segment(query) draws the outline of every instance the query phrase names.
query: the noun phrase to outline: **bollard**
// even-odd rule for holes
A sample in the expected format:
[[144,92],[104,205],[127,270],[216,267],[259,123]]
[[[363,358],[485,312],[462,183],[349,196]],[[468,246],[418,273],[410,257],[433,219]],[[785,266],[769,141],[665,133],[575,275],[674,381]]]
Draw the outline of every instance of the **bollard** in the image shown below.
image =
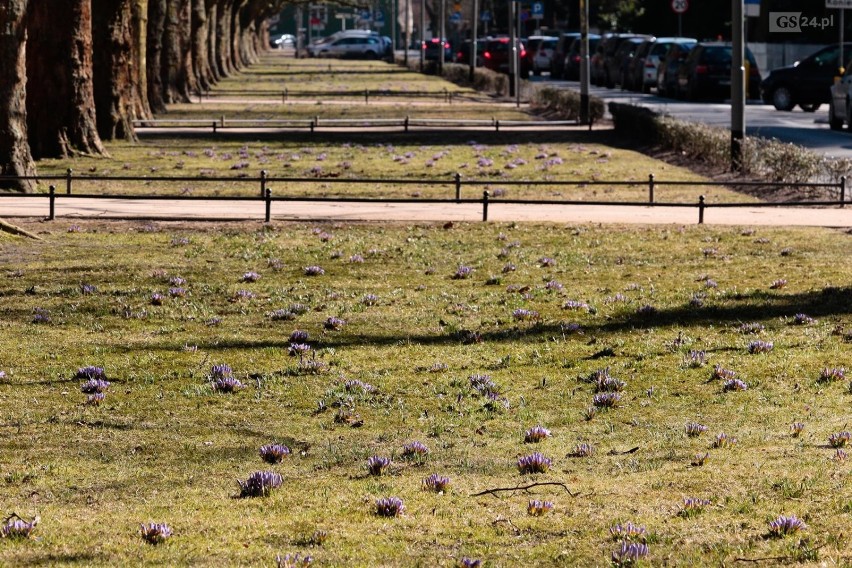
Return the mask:
[[654,204],[655,179],[654,174],[649,174],[649,202],[650,204]]
[[49,188],[49,213],[48,220],[55,220],[55,196],[56,188],[52,184]]
[[406,116],[404,120],[404,130],[406,133],[409,132],[409,116]]
[[223,115],[221,115],[220,120],[220,125],[223,130],[225,127],[225,116]]
[[495,132],[499,132],[500,126],[500,124],[499,119],[497,120],[495,120]]
[[489,193],[486,189],[483,193],[483,222],[488,222],[488,209],[489,197]]
[[268,172],[265,170],[261,170],[260,175],[260,194],[263,198],[266,194],[267,189],[266,186]]
[[456,203],[460,203],[461,181],[461,174],[457,172],[454,176],[455,182],[455,197]]
[[841,176],[840,183],[840,199],[841,203],[839,207],[844,208],[845,204],[846,182],[846,176]]
[[69,167],[66,171],[66,194],[70,195],[72,191],[72,176],[73,170]]
[[214,134],[217,132],[217,124],[215,120],[212,123],[212,130]]
[[369,104],[369,90],[365,89],[364,93],[365,97],[365,104]]
[[705,195],[701,195],[699,198],[699,219],[698,223],[703,225],[704,221],[705,199]]
[[271,219],[271,189],[267,188],[264,193],[265,201],[265,223],[269,223]]
[[285,88],[282,93],[282,103],[286,103],[287,102],[288,90]]

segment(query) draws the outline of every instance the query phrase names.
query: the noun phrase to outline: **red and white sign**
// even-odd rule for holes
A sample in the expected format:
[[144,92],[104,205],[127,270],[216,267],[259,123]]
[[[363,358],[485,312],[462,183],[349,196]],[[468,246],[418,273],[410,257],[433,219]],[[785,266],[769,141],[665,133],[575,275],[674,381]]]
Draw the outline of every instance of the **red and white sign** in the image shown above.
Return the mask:
[[673,11],[677,14],[683,14],[688,11],[689,5],[689,0],[671,0],[671,7]]

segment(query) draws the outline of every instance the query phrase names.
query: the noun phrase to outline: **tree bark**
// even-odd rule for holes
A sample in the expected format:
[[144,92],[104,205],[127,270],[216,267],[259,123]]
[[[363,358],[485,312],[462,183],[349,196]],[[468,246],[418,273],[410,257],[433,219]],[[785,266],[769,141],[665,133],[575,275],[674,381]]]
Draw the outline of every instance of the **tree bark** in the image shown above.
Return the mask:
[[[26,53],[27,33],[25,22],[28,0],[6,0],[0,7],[0,66],[3,70],[0,74],[0,175],[21,176],[31,176],[36,174],[35,165],[29,147],[27,133],[26,89],[27,82],[26,67]],[[31,191],[36,184],[31,180],[18,180],[0,183],[1,188],[23,191]]]
[[27,19],[28,33],[26,58],[27,62],[27,77],[30,87],[27,91],[27,116],[30,147],[34,158],[63,157],[79,153],[107,155],[97,131],[92,76],[92,23],[91,0],[66,0],[52,3],[41,1],[32,2]]
[[209,89],[211,84],[210,76],[211,77],[209,57],[208,39],[209,35],[208,22],[208,8],[206,0],[192,0],[192,56],[194,60],[194,68],[197,85],[200,89],[205,91]]
[[241,47],[242,39],[242,26],[241,19],[243,9],[248,0],[233,0],[230,27],[230,38],[232,59],[232,63],[235,70],[239,71],[249,63],[243,59],[243,51]]
[[169,0],[167,4],[160,69],[162,80],[164,103],[176,103],[189,102],[190,98],[189,71],[187,62],[189,55],[188,43],[184,40],[189,34],[189,20],[186,13],[190,9],[189,0]]
[[231,14],[232,12],[233,0],[219,0],[218,4],[216,30],[217,41],[216,64],[218,68],[220,77],[226,77],[230,75],[234,69],[232,63],[232,50],[233,42],[231,41],[232,19]]
[[110,140],[120,139],[129,140],[137,140],[133,125],[135,88],[134,90],[135,70],[133,51],[134,32],[132,17],[132,0],[92,0],[93,26],[93,78],[98,132],[101,139]]
[[135,92],[133,101],[134,105],[133,114],[135,119],[147,119],[153,116],[148,99],[147,47],[148,4],[148,0],[132,0],[133,32],[134,36],[132,57],[133,57],[134,80],[133,87]]
[[165,26],[167,0],[148,0],[148,13],[146,67],[148,102],[153,113],[164,113],[166,110],[161,63],[163,56],[163,41]]
[[218,0],[205,0],[207,7],[207,30],[208,34],[207,41],[207,48],[208,50],[207,59],[210,83],[217,83],[221,78],[220,69],[217,63],[218,45],[219,37],[217,33],[218,25]]

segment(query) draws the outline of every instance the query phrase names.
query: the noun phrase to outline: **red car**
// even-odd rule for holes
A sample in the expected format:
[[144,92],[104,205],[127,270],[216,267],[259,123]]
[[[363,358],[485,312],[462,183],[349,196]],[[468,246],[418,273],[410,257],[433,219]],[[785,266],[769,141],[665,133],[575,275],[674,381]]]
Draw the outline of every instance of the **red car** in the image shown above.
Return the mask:
[[[491,70],[508,74],[510,69],[510,59],[511,49],[510,38],[504,37],[492,39],[487,41],[483,54],[484,67]],[[527,51],[523,43],[519,41],[520,55],[520,77],[524,78],[528,78],[532,67],[532,54]]]

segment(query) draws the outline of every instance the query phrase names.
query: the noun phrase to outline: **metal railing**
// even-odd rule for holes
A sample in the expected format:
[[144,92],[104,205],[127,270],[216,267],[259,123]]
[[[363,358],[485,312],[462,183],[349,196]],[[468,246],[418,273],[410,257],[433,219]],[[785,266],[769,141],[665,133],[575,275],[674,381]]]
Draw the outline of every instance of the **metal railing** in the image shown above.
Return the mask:
[[[24,180],[65,181],[65,195],[57,193],[55,185],[50,185],[48,193],[0,193],[0,199],[6,197],[48,198],[48,220],[56,219],[55,206],[57,199],[87,198],[91,199],[160,200],[183,201],[263,201],[265,205],[264,222],[271,221],[271,206],[273,202],[385,203],[400,203],[481,204],[483,222],[488,220],[489,204],[540,205],[575,205],[698,208],[698,224],[703,224],[705,210],[709,208],[835,206],[844,208],[846,199],[846,179],[844,175],[837,183],[730,182],[661,181],[652,174],[645,180],[616,181],[582,180],[499,180],[500,186],[538,186],[561,187],[614,186],[647,187],[647,201],[607,201],[503,198],[485,189],[477,198],[462,197],[463,187],[491,187],[495,180],[465,179],[458,172],[450,179],[326,178],[270,177],[266,171],[261,171],[258,177],[186,177],[164,176],[73,176],[73,170],[68,169],[65,175],[25,176],[0,176],[0,188],[6,182]],[[660,186],[779,188],[789,188],[836,191],[838,199],[812,201],[707,203],[704,195],[700,195],[696,203],[657,202],[655,193]],[[90,194],[72,193],[74,180],[81,182],[87,181],[162,182],[226,182],[232,184],[254,184],[260,191],[254,196],[214,196],[111,194]],[[443,198],[351,197],[342,196],[320,197],[305,195],[273,195],[270,183],[334,184],[409,185],[449,187],[452,196]]]
[[318,90],[263,89],[256,90],[240,89],[217,89],[213,91],[195,91],[199,103],[203,103],[205,99],[211,101],[220,98],[235,97],[265,97],[279,99],[281,103],[286,103],[294,99],[308,99],[312,100],[325,99],[340,99],[363,98],[365,104],[370,104],[370,99],[391,98],[407,99],[411,98],[416,99],[433,98],[449,104],[462,97],[469,97],[478,94],[474,92],[454,91],[445,88],[440,90],[424,90],[358,89]]

